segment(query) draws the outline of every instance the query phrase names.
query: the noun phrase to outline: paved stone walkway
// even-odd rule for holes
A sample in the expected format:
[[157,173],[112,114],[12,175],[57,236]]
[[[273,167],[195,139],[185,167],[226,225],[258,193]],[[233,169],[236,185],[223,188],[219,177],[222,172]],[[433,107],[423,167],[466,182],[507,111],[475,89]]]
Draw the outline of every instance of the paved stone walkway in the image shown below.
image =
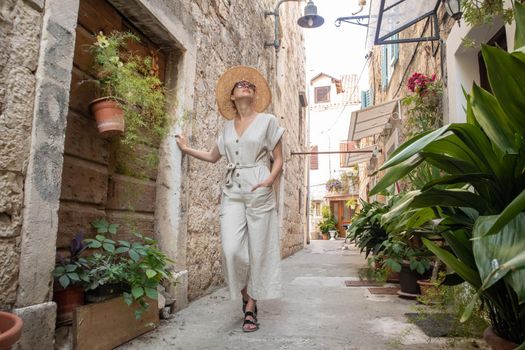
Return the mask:
[[[372,296],[365,287],[345,287],[344,280],[357,279],[359,268],[365,265],[364,259],[355,249],[343,250],[344,240],[329,241],[313,241],[303,250],[283,261],[284,298],[272,300],[262,300],[258,302],[260,329],[252,333],[243,333],[241,328],[243,317],[240,302],[228,301],[225,287],[192,303],[187,308],[176,313],[174,318],[163,322],[156,330],[120,347],[121,350],[144,349],[213,350],[232,349],[275,350],[280,349],[303,350],[329,350],[444,349],[451,348],[444,339],[428,338],[415,326],[407,322],[403,314],[414,311],[415,302],[392,296]],[[475,349],[470,343],[457,343],[453,349]]]

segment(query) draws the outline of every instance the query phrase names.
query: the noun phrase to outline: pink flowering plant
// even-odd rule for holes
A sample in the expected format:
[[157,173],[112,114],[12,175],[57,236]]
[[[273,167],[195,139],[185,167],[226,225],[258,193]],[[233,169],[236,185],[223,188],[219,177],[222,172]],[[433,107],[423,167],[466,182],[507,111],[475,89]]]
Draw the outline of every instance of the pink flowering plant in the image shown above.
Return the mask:
[[416,72],[409,79],[407,83],[407,88],[412,93],[404,97],[402,101],[403,105],[407,107],[407,118],[404,123],[405,135],[409,138],[421,132],[438,128],[442,125],[442,103],[443,87],[441,81],[437,80],[435,74],[427,75]]

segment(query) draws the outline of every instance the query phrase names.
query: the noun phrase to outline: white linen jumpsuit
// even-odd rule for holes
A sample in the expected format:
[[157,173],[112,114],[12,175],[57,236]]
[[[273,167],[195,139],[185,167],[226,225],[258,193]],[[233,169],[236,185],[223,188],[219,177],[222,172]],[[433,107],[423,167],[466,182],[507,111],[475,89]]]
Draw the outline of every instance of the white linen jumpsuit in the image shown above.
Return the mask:
[[228,120],[218,137],[217,144],[221,155],[225,155],[228,163],[221,201],[220,217],[222,249],[222,265],[225,279],[229,288],[230,300],[235,300],[241,298],[241,291],[246,285],[248,294],[255,300],[278,298],[282,296],[280,241],[275,195],[271,187],[260,187],[251,193],[252,187],[265,180],[270,174],[269,157],[285,130],[278,125],[277,119],[274,115],[259,113],[239,138],[234,126],[234,120]]

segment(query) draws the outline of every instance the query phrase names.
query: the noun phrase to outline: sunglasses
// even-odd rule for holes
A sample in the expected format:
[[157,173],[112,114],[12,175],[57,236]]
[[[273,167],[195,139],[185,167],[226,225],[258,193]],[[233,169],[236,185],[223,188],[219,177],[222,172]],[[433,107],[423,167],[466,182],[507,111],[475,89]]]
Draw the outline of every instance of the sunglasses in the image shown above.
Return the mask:
[[247,88],[251,89],[255,91],[256,90],[256,86],[252,83],[245,80],[242,80],[238,82],[234,85],[234,88]]

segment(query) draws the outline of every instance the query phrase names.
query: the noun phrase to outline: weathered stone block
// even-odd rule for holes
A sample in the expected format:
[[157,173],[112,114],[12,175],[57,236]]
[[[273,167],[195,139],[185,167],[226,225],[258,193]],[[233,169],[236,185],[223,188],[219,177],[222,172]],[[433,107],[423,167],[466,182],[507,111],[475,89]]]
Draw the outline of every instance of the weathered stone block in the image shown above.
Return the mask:
[[21,215],[21,211],[23,203],[23,177],[19,174],[11,172],[4,172],[0,171],[0,237],[11,237],[19,235],[22,222]]
[[61,198],[84,203],[99,204],[103,205],[106,201],[107,194],[108,178],[107,168],[94,163],[82,160],[69,156],[65,156],[63,166]]
[[12,238],[8,239],[0,238],[0,264],[1,268],[0,279],[0,306],[9,306],[14,304],[16,300],[17,282],[18,273],[19,255],[20,250],[19,247],[19,243],[17,238]]
[[114,174],[110,176],[108,198],[106,208],[108,209],[121,210],[133,210],[139,212],[149,212],[153,213],[155,210],[155,203],[156,187],[155,182],[145,180],[141,180],[126,176]]
[[12,349],[15,350],[53,349],[53,342],[55,329],[56,313],[56,304],[53,302],[48,302],[16,309],[15,308],[14,313],[21,317],[24,323],[21,339],[19,341]]

